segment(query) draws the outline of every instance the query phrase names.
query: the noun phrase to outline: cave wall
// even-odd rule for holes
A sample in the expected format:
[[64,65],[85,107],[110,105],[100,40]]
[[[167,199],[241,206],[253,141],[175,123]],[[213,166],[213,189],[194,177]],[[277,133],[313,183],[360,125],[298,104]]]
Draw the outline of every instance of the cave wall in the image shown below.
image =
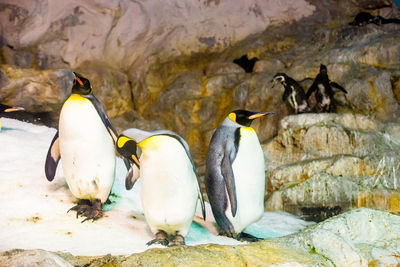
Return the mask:
[[[188,141],[194,158],[201,171],[207,146],[213,131],[230,111],[237,108],[256,110],[274,110],[279,114],[253,123],[261,141],[266,142],[278,132],[280,119],[293,112],[281,99],[283,91],[280,86],[271,87],[270,81],[275,72],[285,72],[297,80],[316,76],[321,62],[328,66],[330,78],[348,88],[349,95],[337,94],[338,112],[354,112],[371,115],[382,121],[396,121],[399,114],[398,100],[400,96],[399,67],[400,55],[398,25],[355,27],[347,25],[360,10],[387,17],[396,16],[399,12],[392,2],[387,0],[373,1],[293,1],[199,1],[137,2],[117,0],[113,1],[19,1],[3,0],[0,6],[1,39],[0,103],[23,106],[30,112],[48,112],[55,114],[52,126],[56,126],[57,115],[71,88],[72,76],[69,70],[78,71],[91,80],[96,94],[119,131],[132,126],[150,129],[166,128],[177,132]],[[244,55],[258,58],[252,73],[247,73],[232,61]]]

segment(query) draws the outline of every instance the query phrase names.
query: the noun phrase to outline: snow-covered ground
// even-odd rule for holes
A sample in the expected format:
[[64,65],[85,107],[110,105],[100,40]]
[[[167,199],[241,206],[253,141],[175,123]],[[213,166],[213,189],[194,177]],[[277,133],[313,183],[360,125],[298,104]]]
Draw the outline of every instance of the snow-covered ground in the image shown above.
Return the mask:
[[[141,206],[139,193],[140,189],[140,179],[130,191],[125,190],[124,181],[126,171],[122,161],[118,158],[115,184],[112,189],[111,204],[105,206],[105,216],[98,221],[81,223],[83,218],[76,219],[76,212],[65,213],[77,202],[69,190],[62,173],[61,162],[58,168],[56,176],[53,182],[48,182],[44,173],[44,164],[49,145],[56,131],[55,129],[31,124],[11,119],[2,118],[2,128],[0,132],[0,251],[17,248],[24,249],[43,249],[51,251],[58,251],[69,252],[75,255],[102,255],[110,253],[114,255],[129,254],[143,251],[147,249],[146,243],[154,237],[147,226]],[[266,212],[260,221],[250,226],[246,231],[259,237],[277,237],[295,232],[310,224],[294,216],[283,212]],[[194,222],[186,239],[187,246],[207,243],[226,244],[242,244],[235,240],[213,234]],[[209,205],[207,205],[207,224],[213,224],[213,217]],[[161,247],[159,244],[150,247]],[[198,206],[198,216],[200,211]]]

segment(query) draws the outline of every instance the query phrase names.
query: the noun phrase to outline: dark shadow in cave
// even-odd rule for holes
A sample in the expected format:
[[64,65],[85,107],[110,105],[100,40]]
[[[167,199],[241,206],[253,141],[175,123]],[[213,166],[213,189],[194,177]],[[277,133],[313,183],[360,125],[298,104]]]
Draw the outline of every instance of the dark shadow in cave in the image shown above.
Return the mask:
[[246,73],[250,73],[254,71],[253,70],[255,64],[259,59],[255,57],[249,60],[246,54],[237,59],[234,59],[233,62],[234,63],[238,65],[244,69]]

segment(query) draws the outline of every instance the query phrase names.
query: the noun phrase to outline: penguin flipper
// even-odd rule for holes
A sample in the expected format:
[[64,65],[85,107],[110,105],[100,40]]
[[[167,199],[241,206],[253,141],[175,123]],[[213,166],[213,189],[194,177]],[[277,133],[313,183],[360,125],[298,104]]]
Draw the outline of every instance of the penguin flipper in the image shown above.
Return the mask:
[[221,163],[221,168],[222,176],[223,176],[231,207],[232,216],[235,217],[237,209],[236,189],[235,184],[234,175],[231,162],[228,155],[225,155]]
[[291,90],[285,87],[285,89],[284,93],[282,97],[282,101],[285,102],[287,98],[288,98],[291,93]]
[[59,144],[59,132],[57,131],[50,145],[47,155],[45,165],[45,171],[46,177],[48,181],[52,181],[54,178],[56,171],[58,163],[61,157],[60,153]]
[[201,187],[201,183],[200,179],[197,174],[197,172],[195,172],[197,181],[198,197],[199,198],[202,210],[202,215],[205,222],[206,218],[206,213],[204,201],[203,195]]
[[127,190],[133,189],[132,188],[140,176],[140,170],[137,166],[136,164],[132,164],[132,166],[130,167],[128,172],[126,176],[125,182],[125,186]]
[[311,86],[308,90],[306,94],[306,99],[308,99],[315,90],[316,92],[317,86],[317,84],[315,80],[314,80],[313,84]]
[[[101,119],[103,123],[110,135],[113,140],[114,144],[116,144],[118,138],[118,134],[116,130],[112,125],[103,107],[97,98],[93,95],[87,95],[89,96],[84,96],[88,99],[89,99],[95,108]],[[127,159],[123,159],[127,170],[129,171],[130,167],[129,161]]]
[[346,94],[348,93],[344,88],[335,82],[330,82],[330,84],[331,86],[336,88],[340,90]]
[[118,136],[118,134],[114,127],[112,125],[103,107],[97,98],[93,95],[87,95],[89,96],[84,96],[91,101],[97,112],[101,118],[104,125],[112,138],[114,142],[114,144],[116,143]]
[[233,237],[235,233],[234,227],[227,217],[225,213],[227,208],[228,202],[228,197],[226,193],[224,180],[220,172],[213,168],[210,172],[206,172],[205,178],[205,182],[207,193],[214,217],[216,221],[218,226],[218,230],[219,234],[228,236],[229,237]]

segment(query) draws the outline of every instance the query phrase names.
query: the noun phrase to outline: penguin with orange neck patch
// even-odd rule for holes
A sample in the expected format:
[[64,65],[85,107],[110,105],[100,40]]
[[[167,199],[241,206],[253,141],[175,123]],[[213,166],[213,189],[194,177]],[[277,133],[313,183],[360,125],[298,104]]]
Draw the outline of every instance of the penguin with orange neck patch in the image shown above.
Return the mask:
[[93,94],[89,80],[74,72],[74,82],[71,95],[65,102],[61,110],[59,121],[59,128],[52,141],[46,158],[45,169],[46,178],[50,181],[53,181],[58,163],[61,158],[64,175],[69,188],[74,196],[79,199],[78,204],[70,209],[77,211],[77,218],[79,214],[86,217],[82,222],[89,220],[96,220],[103,217],[102,206],[108,198],[114,181],[116,157],[114,145],[118,136],[117,132],[111,124],[101,104]]

